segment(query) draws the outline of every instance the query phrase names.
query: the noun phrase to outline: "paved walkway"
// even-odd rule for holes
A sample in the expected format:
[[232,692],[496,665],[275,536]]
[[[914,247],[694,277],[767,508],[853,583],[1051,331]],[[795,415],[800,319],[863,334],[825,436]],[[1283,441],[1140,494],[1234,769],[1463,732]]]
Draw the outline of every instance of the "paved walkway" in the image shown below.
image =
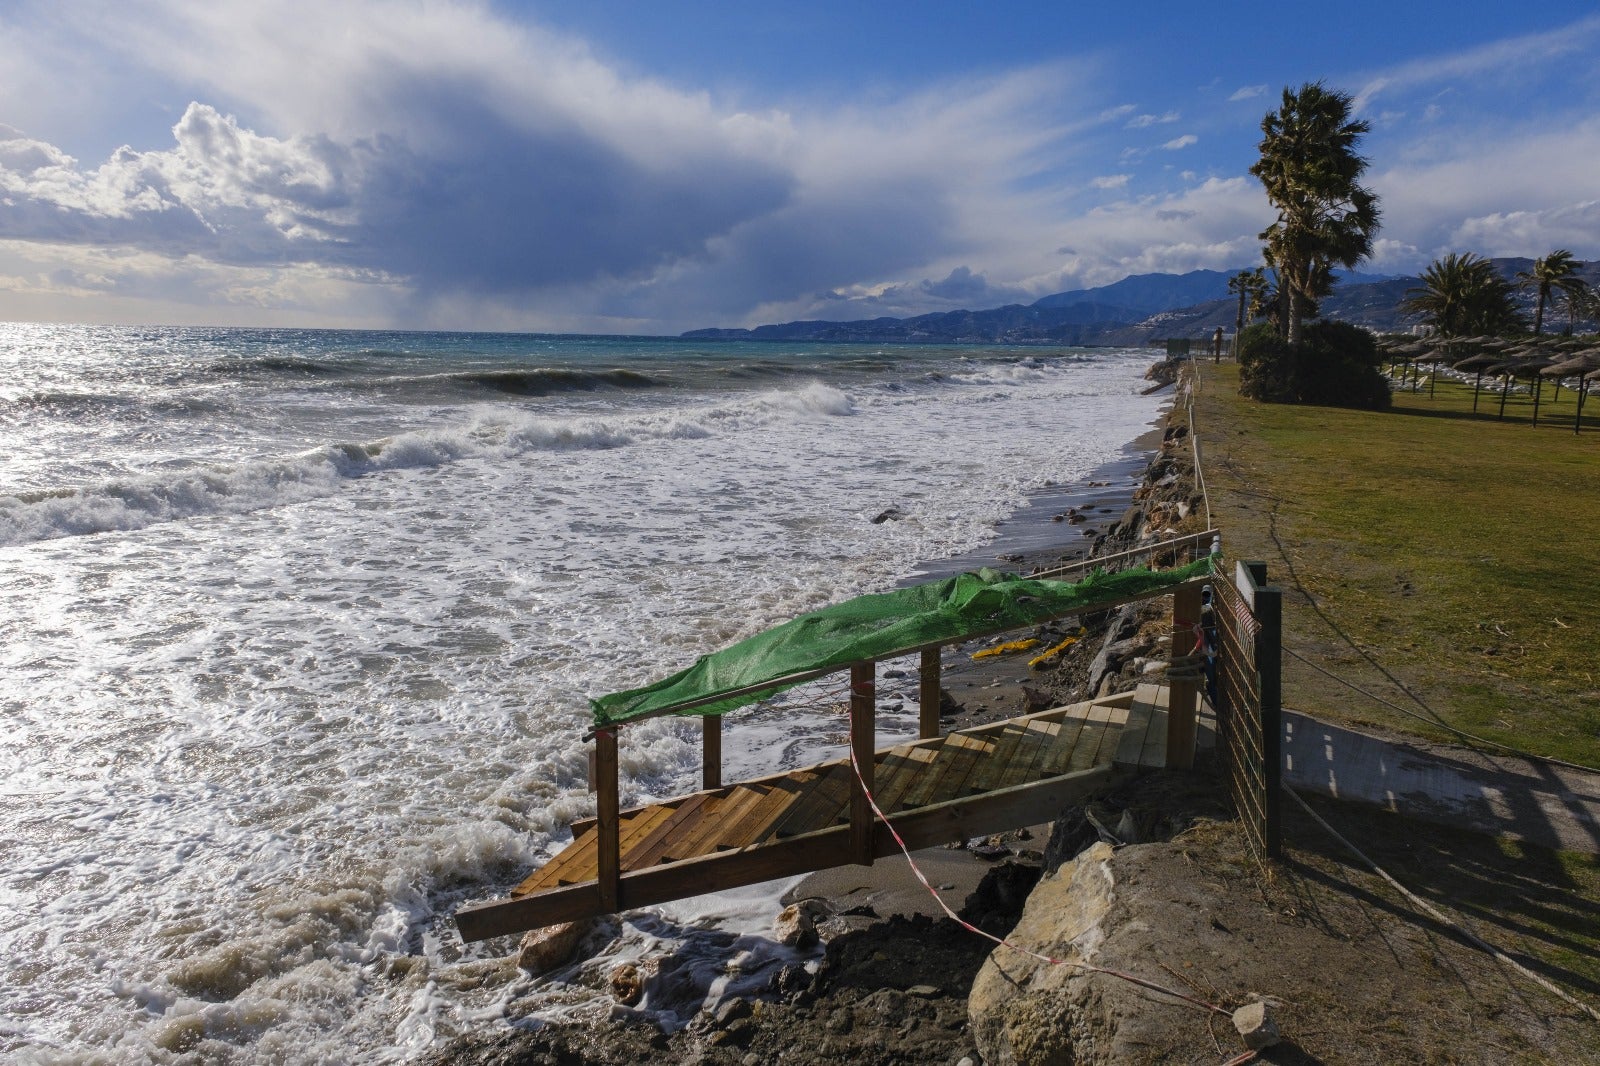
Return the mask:
[[1296,790],[1373,803],[1414,818],[1508,835],[1549,847],[1600,854],[1600,776],[1532,760],[1409,739],[1385,739],[1284,710],[1284,782]]

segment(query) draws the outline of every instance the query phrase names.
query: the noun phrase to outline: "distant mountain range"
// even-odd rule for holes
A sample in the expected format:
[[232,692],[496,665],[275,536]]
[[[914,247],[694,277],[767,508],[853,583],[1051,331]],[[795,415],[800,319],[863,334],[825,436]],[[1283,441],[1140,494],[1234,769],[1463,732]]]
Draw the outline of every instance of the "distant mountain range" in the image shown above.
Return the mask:
[[[1140,345],[1171,337],[1208,338],[1218,326],[1232,333],[1239,303],[1226,286],[1236,271],[1199,270],[1179,275],[1157,273],[1131,276],[1109,285],[1054,294],[1025,305],[1013,304],[988,310],[940,312],[907,318],[881,318],[851,321],[800,321],[741,329],[700,329],[681,334],[689,339],[846,341],[892,343],[1026,343],[1072,345]],[[1420,321],[1419,317],[1399,310],[1407,291],[1421,286],[1420,277],[1345,273],[1321,307],[1322,315],[1382,331],[1406,330]],[[1497,270],[1508,278],[1532,267],[1532,259],[1508,257],[1493,260]],[[1593,284],[1600,283],[1600,264],[1588,264],[1583,275]],[[1556,328],[1566,325],[1558,312],[1547,306],[1547,323]],[[1523,294],[1531,317],[1532,293]]]

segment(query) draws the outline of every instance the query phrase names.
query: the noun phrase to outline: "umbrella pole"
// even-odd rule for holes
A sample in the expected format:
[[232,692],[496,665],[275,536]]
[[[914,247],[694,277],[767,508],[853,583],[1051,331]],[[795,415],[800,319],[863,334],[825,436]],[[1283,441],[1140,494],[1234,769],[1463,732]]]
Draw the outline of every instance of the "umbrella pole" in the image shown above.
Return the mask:
[[1474,394],[1474,398],[1472,410],[1475,414],[1478,406],[1479,394],[1483,373],[1482,369],[1479,369],[1475,381]]
[[1577,409],[1574,422],[1574,434],[1580,433],[1582,411],[1587,385],[1587,378],[1580,378],[1580,386],[1577,401]]
[[1535,392],[1533,418],[1533,426],[1537,427],[1541,395],[1542,391],[1542,376],[1535,377]]
[[1502,383],[1502,391],[1498,417],[1500,421],[1504,419],[1506,402],[1509,391],[1511,379],[1511,375],[1504,375]]

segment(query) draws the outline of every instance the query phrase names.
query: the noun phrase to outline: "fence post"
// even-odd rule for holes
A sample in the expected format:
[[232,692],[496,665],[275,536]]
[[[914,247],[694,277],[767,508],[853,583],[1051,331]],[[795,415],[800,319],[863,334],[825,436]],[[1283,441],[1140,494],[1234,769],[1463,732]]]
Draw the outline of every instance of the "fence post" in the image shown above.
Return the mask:
[[919,712],[919,739],[937,738],[940,734],[941,671],[940,648],[922,650],[920,663]]
[[1278,858],[1281,853],[1281,772],[1282,768],[1281,645],[1282,595],[1279,588],[1265,585],[1266,573],[1263,565],[1255,593],[1254,613],[1259,627],[1257,638],[1257,668],[1259,672],[1265,818],[1264,849],[1268,858]]
[[703,766],[702,771],[702,786],[706,791],[721,788],[721,767],[722,715],[702,715]]
[[602,913],[614,913],[619,909],[620,855],[618,754],[616,728],[598,728],[595,733],[595,781],[597,808],[596,828],[597,838],[597,877]]
[[[1168,705],[1166,767],[1174,769],[1191,769],[1195,759],[1198,682],[1194,680],[1175,680],[1170,682]],[[1174,594],[1171,654],[1173,660],[1192,654],[1197,646],[1195,627],[1201,620],[1202,590],[1198,583],[1179,588]],[[1181,668],[1178,673],[1183,677],[1193,677],[1193,668]]]
[[874,817],[868,798],[874,782],[875,714],[875,662],[868,661],[852,664],[850,671],[850,744],[859,773],[851,778],[851,851],[855,864],[872,865],[874,858]]

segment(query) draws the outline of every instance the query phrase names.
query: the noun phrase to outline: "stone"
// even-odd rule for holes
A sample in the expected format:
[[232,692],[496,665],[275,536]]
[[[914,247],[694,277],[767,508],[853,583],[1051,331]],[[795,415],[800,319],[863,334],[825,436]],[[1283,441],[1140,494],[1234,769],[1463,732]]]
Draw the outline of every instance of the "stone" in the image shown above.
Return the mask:
[[817,921],[830,915],[826,904],[819,900],[808,899],[799,901],[785,908],[778,916],[774,924],[774,939],[787,946],[803,950],[814,946],[818,941]]
[[741,1019],[750,1017],[753,1012],[753,1007],[749,1001],[739,998],[731,998],[719,1004],[713,1015],[715,1023],[719,1026],[726,1027]]
[[871,520],[873,524],[882,524],[889,521],[897,521],[902,519],[906,516],[897,508],[891,507],[881,512]]
[[608,978],[608,983],[613,997],[625,1006],[634,1007],[643,997],[647,984],[659,971],[659,960],[653,959],[626,962],[612,970]]
[[[968,1001],[969,1029],[983,1061],[990,1066],[1017,1066],[1021,1064],[1078,1061],[1073,1042],[1073,1014],[1080,1009],[1067,989],[1080,972],[1073,966],[1051,966],[1022,953],[997,950],[988,957],[976,977]],[[1008,938],[1013,942],[1056,958],[1088,962],[1107,933],[1103,925],[1114,903],[1114,880],[1110,866],[1115,851],[1104,843],[1096,843],[1041,882],[1028,898],[1022,918]]]
[[545,973],[567,962],[573,955],[579,943],[593,927],[592,919],[560,924],[529,932],[520,941],[516,965],[523,970],[535,975]]
[[1259,1000],[1239,1008],[1233,1012],[1232,1019],[1235,1027],[1244,1041],[1246,1047],[1252,1050],[1261,1050],[1279,1043],[1281,1036],[1268,1003]]

